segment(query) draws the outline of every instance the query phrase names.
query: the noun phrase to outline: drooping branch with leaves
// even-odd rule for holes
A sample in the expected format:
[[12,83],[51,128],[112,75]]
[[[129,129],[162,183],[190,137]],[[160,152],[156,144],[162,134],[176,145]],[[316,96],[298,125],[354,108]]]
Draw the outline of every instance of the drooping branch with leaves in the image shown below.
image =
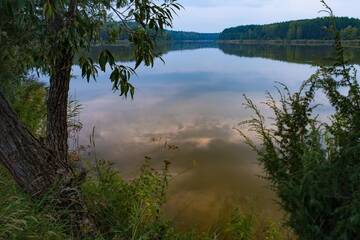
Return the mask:
[[[30,68],[49,74],[50,82],[47,100],[47,134],[45,143],[40,142],[26,130],[26,127],[19,123],[5,97],[0,94],[1,105],[5,107],[1,110],[0,118],[3,123],[0,127],[0,132],[6,134],[3,136],[4,142],[0,148],[0,160],[10,171],[21,186],[30,193],[34,195],[43,194],[52,183],[59,175],[71,173],[68,161],[68,95],[74,56],[78,56],[83,77],[88,81],[96,79],[98,71],[111,70],[110,80],[113,84],[113,89],[126,97],[129,95],[133,97],[136,89],[130,82],[130,78],[141,63],[152,67],[156,55],[154,51],[154,43],[151,34],[172,25],[173,16],[182,6],[175,0],[98,0],[94,1],[86,0],[63,0],[59,1],[49,0],[22,0],[18,1],[0,0],[0,48],[4,50],[0,54],[1,59],[0,68],[10,72],[15,69],[13,65],[15,63],[17,73],[14,78],[25,75]],[[125,32],[134,50],[136,61],[135,66],[127,66],[120,64],[115,61],[111,51],[104,49],[99,55],[97,59],[90,58],[82,53],[100,40],[99,35],[101,27],[111,21],[120,22],[117,34]],[[22,164],[25,152],[30,156],[36,155],[32,161],[28,160],[26,164]],[[7,75],[0,73],[1,81],[10,81]],[[33,181],[45,181],[36,188],[31,187],[36,183]],[[12,131],[13,126],[20,126],[18,132]],[[55,166],[51,171],[46,171],[49,166]],[[44,161],[49,163],[47,167],[42,166]],[[30,177],[26,177],[22,172],[28,172]],[[6,135],[11,132],[18,135]],[[25,142],[33,143],[25,146]]]

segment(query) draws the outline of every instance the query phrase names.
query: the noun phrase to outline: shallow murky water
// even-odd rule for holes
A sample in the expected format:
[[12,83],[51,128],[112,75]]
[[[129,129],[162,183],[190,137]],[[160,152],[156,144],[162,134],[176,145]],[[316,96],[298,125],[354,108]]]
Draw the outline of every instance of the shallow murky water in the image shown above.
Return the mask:
[[[203,46],[173,46],[162,55],[167,64],[157,61],[153,69],[140,68],[138,76],[133,78],[133,83],[136,87],[135,100],[127,100],[112,92],[108,74],[101,74],[96,82],[88,83],[79,76],[79,69],[75,66],[74,73],[75,77],[71,85],[71,94],[81,101],[84,107],[81,118],[85,126],[80,137],[81,144],[87,144],[92,127],[96,127],[97,154],[102,158],[114,162],[126,178],[136,174],[146,155],[151,157],[151,163],[156,167],[160,168],[164,160],[172,162],[170,169],[174,176],[171,180],[167,203],[164,208],[168,216],[181,227],[198,227],[207,228],[214,224],[233,207],[239,206],[243,209],[254,209],[265,217],[280,217],[280,213],[274,201],[275,197],[264,179],[259,177],[262,173],[255,160],[256,156],[243,142],[238,133],[233,129],[241,121],[248,119],[251,114],[242,106],[244,93],[259,103],[265,100],[265,90],[272,90],[276,81],[287,84],[291,89],[295,89],[317,69],[314,65],[328,53],[326,49],[299,47],[247,46],[224,45],[219,47],[211,45]],[[325,105],[319,110],[325,112],[329,110]],[[318,102],[325,102],[320,96]]]

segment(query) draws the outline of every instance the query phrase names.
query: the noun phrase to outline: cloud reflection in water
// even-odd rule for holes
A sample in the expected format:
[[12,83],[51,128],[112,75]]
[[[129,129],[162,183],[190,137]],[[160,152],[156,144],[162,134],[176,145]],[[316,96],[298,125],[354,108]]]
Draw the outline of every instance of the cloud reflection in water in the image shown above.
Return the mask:
[[[86,145],[92,126],[96,126],[97,153],[104,159],[113,161],[126,178],[133,176],[144,161],[144,156],[151,156],[153,165],[159,168],[164,160],[172,161],[171,172],[176,176],[171,182],[169,192],[169,200],[165,208],[167,213],[181,226],[195,226],[207,227],[215,222],[229,208],[237,204],[250,204],[266,215],[278,215],[279,211],[273,202],[274,196],[263,179],[257,176],[262,173],[255,160],[255,154],[243,144],[238,133],[232,129],[239,122],[248,118],[250,114],[242,105],[244,93],[259,102],[263,101],[265,91],[271,89],[275,81],[285,82],[291,89],[296,89],[314,70],[312,66],[254,58],[248,58],[226,55],[218,49],[202,49],[198,50],[170,52],[164,56],[166,64],[157,63],[154,69],[141,69],[134,81],[137,91],[134,101],[126,100],[110,92],[111,87],[108,79],[108,74],[100,75],[98,82],[89,84],[80,79],[73,80],[71,88],[85,107],[81,117],[85,126],[80,141]],[[176,145],[180,149],[164,150],[164,142]],[[75,67],[75,74],[79,72]]]

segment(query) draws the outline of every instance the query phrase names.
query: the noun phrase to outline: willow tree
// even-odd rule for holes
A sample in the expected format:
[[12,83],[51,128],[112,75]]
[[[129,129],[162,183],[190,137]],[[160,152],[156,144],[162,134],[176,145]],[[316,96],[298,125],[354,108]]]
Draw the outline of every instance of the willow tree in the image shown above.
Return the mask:
[[[134,97],[135,87],[129,81],[131,76],[142,62],[147,66],[152,66],[155,56],[153,39],[150,35],[172,25],[173,15],[181,7],[176,0],[67,0],[21,0],[17,1],[7,0],[0,0],[0,45],[6,48],[0,55],[2,59],[0,68],[15,62],[11,61],[14,52],[23,54],[26,58],[18,58],[16,64],[21,71],[25,72],[31,67],[46,73],[50,76],[50,83],[47,104],[47,135],[45,143],[40,143],[21,123],[3,95],[0,92],[0,160],[10,171],[19,185],[33,195],[42,194],[60,175],[69,174],[70,168],[67,159],[68,150],[67,111],[68,96],[71,73],[75,55],[79,56],[79,62],[82,69],[82,76],[88,81],[97,76],[98,71],[103,71],[110,68],[111,72],[110,80],[113,85],[113,89],[119,91],[121,95]],[[134,67],[125,66],[117,63],[109,50],[102,51],[97,59],[92,59],[82,54],[84,49],[89,49],[91,45],[100,41],[99,34],[101,27],[109,21],[116,21],[120,23],[116,32],[120,34],[126,34],[134,50],[136,62]],[[3,77],[1,81],[7,80]]]

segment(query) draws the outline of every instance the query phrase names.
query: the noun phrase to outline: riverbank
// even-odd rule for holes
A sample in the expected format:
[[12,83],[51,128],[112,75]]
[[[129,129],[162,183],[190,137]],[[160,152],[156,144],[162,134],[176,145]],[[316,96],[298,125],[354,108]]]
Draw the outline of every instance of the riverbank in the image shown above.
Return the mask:
[[0,239],[43,239],[47,240],[74,239],[110,240],[121,239],[137,239],[150,240],[154,239],[173,240],[211,240],[218,239],[223,240],[242,239],[247,240],[266,239],[283,240],[290,232],[279,223],[269,220],[263,221],[254,213],[247,213],[235,208],[229,219],[225,219],[211,230],[204,232],[198,231],[195,227],[191,230],[185,231],[180,231],[174,228],[174,223],[166,219],[163,215],[162,205],[166,200],[167,173],[154,171],[148,165],[144,165],[140,175],[131,181],[126,181],[109,165],[103,165],[92,166],[87,176],[78,188],[82,197],[86,216],[91,216],[92,224],[86,224],[82,222],[77,222],[76,213],[71,208],[58,205],[59,201],[58,189],[55,185],[50,192],[40,199],[33,199],[19,188],[5,169],[0,166]]

